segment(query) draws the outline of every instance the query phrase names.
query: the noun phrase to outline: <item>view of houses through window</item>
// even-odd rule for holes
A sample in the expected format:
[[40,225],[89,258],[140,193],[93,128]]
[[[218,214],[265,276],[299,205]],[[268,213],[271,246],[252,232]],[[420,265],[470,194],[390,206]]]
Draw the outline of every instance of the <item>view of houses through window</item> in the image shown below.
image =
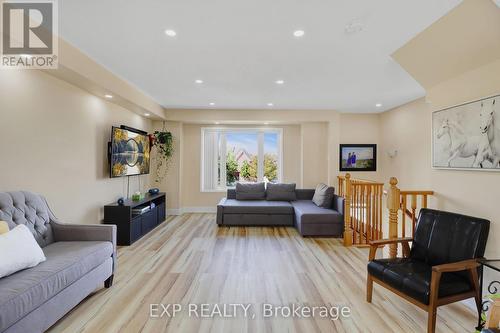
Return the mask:
[[[202,152],[204,159],[202,174],[204,175],[203,190],[218,190],[236,186],[236,182],[256,182],[260,181],[269,182],[280,182],[281,152],[281,130],[275,129],[206,129],[203,133],[204,151]],[[214,173],[216,179],[210,179]]]

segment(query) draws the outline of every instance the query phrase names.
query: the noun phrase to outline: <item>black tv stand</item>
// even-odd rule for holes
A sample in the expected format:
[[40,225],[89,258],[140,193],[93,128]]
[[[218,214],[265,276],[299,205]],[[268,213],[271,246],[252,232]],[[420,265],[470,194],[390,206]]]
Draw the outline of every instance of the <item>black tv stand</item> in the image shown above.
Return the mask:
[[[160,193],[152,195],[148,193],[145,198],[138,201],[134,201],[130,199],[125,200],[123,205],[119,205],[115,203],[104,206],[104,224],[115,224],[117,227],[117,245],[130,245],[152,230],[166,220],[166,198],[165,193]],[[134,215],[132,209],[140,207],[151,206],[151,203],[155,205],[150,210],[139,215]]]

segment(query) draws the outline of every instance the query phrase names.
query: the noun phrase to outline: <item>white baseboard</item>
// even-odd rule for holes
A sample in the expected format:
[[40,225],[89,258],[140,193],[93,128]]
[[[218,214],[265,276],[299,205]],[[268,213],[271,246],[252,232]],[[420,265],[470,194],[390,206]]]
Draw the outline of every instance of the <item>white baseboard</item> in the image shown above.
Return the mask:
[[182,213],[216,213],[217,209],[218,208],[214,205],[215,206],[201,207],[183,207],[182,209]]
[[216,213],[217,209],[217,207],[216,206],[202,207],[197,206],[195,207],[183,207],[179,209],[167,209],[167,214],[169,215],[173,215],[177,216],[178,215],[182,215],[188,213]]
[[181,209],[167,209],[167,215],[171,215],[175,216],[182,215]]

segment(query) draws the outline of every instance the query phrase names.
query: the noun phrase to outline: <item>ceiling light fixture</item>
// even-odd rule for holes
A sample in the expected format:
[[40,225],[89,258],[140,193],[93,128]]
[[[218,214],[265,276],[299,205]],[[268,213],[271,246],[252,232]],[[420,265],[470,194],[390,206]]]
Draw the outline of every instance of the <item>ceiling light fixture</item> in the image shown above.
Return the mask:
[[219,122],[215,122],[216,126],[217,125],[221,124]]
[[278,80],[276,80],[275,83],[280,85],[284,84],[284,80],[280,79]]
[[175,37],[177,34],[174,30],[168,29],[166,31],[165,29],[165,34],[170,37]]
[[267,103],[267,106],[271,107],[275,105],[272,103]]
[[377,108],[382,107],[382,104],[380,103],[378,103],[375,105]]
[[293,35],[296,37],[303,37],[305,33],[305,31],[303,30],[298,30],[294,31]]
[[112,99],[114,97],[112,95],[108,94],[104,95],[104,97],[108,99]]
[[202,82],[204,81],[200,79],[196,79],[195,82],[195,83],[200,84],[204,83]]
[[144,113],[144,116],[149,117],[150,115],[150,113]]
[[210,106],[214,106],[216,104],[214,102],[210,102],[209,104]]
[[264,125],[269,125],[269,122],[264,122]]

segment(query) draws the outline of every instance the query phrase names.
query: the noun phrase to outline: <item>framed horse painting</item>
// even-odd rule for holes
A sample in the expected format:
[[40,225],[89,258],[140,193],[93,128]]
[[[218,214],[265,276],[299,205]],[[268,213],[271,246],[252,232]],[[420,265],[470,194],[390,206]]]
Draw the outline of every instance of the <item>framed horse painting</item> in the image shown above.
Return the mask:
[[445,169],[479,170],[500,171],[500,95],[498,95],[433,112],[432,117],[432,168]]

